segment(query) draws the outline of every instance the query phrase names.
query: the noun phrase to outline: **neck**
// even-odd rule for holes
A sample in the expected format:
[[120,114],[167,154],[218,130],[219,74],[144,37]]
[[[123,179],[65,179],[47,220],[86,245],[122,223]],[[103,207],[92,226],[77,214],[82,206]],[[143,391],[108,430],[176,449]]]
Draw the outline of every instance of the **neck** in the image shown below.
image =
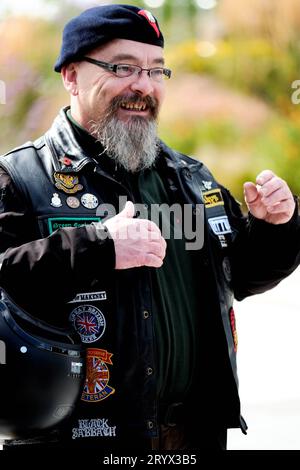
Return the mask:
[[88,117],[84,115],[84,114],[80,109],[77,102],[71,99],[70,109],[70,113],[73,120],[76,121],[77,125],[78,125],[88,132],[90,133],[90,128],[88,123],[89,121]]

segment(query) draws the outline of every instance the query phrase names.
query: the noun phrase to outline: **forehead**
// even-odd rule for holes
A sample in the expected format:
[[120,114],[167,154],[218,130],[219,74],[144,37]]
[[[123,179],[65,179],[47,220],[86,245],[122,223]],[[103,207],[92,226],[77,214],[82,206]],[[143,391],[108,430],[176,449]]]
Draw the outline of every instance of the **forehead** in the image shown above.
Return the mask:
[[108,61],[117,60],[123,60],[127,58],[127,60],[135,60],[136,63],[145,63],[145,59],[148,62],[160,63],[164,63],[163,54],[163,48],[155,45],[143,43],[135,41],[123,39],[116,39],[93,50],[89,55],[96,58]]

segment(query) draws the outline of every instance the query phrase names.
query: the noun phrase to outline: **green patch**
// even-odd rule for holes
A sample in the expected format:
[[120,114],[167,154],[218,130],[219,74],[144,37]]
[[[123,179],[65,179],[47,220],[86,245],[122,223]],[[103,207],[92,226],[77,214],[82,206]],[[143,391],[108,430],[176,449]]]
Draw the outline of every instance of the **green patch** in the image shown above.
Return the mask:
[[49,233],[52,234],[55,230],[68,227],[80,227],[82,226],[91,224],[93,222],[98,222],[102,219],[99,217],[88,217],[84,218],[80,217],[58,217],[54,218],[50,218],[48,219],[48,223]]

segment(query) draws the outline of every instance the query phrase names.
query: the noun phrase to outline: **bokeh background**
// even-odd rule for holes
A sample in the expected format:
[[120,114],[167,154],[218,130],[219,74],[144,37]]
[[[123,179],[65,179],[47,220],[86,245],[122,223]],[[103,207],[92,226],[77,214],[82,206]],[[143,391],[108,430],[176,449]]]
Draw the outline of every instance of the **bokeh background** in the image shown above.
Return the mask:
[[[242,199],[242,182],[253,177],[262,169],[270,167],[286,178],[295,193],[300,193],[300,116],[299,107],[292,102],[292,95],[298,91],[291,86],[300,76],[300,0],[157,0],[137,1],[132,2],[150,9],[160,20],[167,40],[166,55],[168,66],[173,69],[173,77],[168,86],[167,100],[160,121],[160,135],[169,144],[204,161],[222,182],[230,187],[237,198]],[[22,2],[11,0],[0,0],[0,79],[6,84],[6,105],[0,105],[0,153],[38,136],[45,131],[60,107],[68,102],[58,74],[53,72],[53,64],[58,54],[62,28],[66,21],[84,8],[107,2],[83,0],[29,0]]]
[[[85,8],[105,3],[131,3],[150,9],[159,20],[166,39],[166,63],[173,71],[173,76],[167,85],[168,91],[165,105],[161,114],[159,126],[160,136],[171,146],[204,161],[222,183],[229,187],[236,198],[242,202],[242,185],[245,180],[253,180],[262,169],[271,168],[287,181],[295,194],[300,194],[300,83],[300,0],[172,0],[123,1],[55,0],[1,0],[0,7],[0,154],[40,135],[48,128],[60,107],[68,103],[68,97],[62,86],[60,76],[53,71],[53,65],[59,52],[62,28],[66,21]],[[250,375],[251,380],[243,378],[241,385],[244,398],[258,434],[250,441],[252,448],[300,448],[300,438],[292,441],[300,426],[300,408],[298,400],[300,389],[296,364],[298,349],[288,352],[281,342],[289,339],[288,331],[277,337],[275,332],[292,328],[296,335],[298,328],[297,276],[278,291],[281,300],[289,298],[283,323],[281,313],[273,314],[278,297],[266,297],[262,304],[261,297],[244,307],[238,307],[237,319],[240,323],[244,344],[240,367]],[[278,342],[283,355],[285,371],[290,370],[283,382],[289,390],[287,405],[289,412],[282,411],[282,417],[293,416],[294,427],[286,420],[284,435],[274,436],[274,429],[282,429],[281,421],[267,428],[258,424],[262,416],[267,424],[278,408],[267,408],[278,391],[270,378],[263,368],[259,373],[260,357],[265,357],[267,347],[272,348],[267,357],[278,372]],[[261,307],[263,322],[254,316],[253,323],[245,323],[238,312],[250,310],[258,312]],[[230,441],[231,448],[245,448],[247,438],[241,441],[234,435]],[[262,351],[257,342],[262,331],[256,323],[264,324],[266,342]],[[258,378],[265,388],[256,394],[251,393],[251,386]],[[264,443],[263,439],[273,427],[273,438]],[[251,365],[256,356],[257,361],[255,370]],[[293,337],[293,345],[297,344],[297,335]],[[251,314],[245,313],[248,322]],[[289,384],[291,375],[294,381]]]

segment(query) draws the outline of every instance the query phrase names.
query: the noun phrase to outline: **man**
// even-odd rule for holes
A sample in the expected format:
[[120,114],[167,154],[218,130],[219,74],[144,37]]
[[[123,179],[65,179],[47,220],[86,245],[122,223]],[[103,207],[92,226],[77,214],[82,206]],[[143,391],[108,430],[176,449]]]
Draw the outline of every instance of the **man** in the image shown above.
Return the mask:
[[[269,170],[262,171],[255,183],[245,183],[245,198],[250,211],[249,218],[244,218],[237,203],[226,189],[219,185],[204,165],[167,147],[156,135],[156,122],[165,92],[165,82],[172,74],[164,65],[163,50],[164,40],[157,21],[148,11],[128,5],[112,5],[92,8],[70,21],[65,27],[61,51],[55,66],[71,99],[70,106],[62,110],[47,133],[39,139],[7,154],[1,158],[1,250],[3,254],[1,284],[15,301],[31,313],[54,325],[73,324],[86,348],[86,378],[81,397],[73,414],[59,429],[41,432],[29,440],[12,441],[8,447],[16,448],[17,444],[40,446],[79,446],[100,449],[226,449],[226,429],[239,426],[245,433],[246,426],[240,414],[236,368],[237,339],[233,307],[234,296],[238,299],[270,289],[297,267],[299,258],[299,224],[295,201],[286,183]],[[159,205],[156,220],[149,220],[153,209]]]

